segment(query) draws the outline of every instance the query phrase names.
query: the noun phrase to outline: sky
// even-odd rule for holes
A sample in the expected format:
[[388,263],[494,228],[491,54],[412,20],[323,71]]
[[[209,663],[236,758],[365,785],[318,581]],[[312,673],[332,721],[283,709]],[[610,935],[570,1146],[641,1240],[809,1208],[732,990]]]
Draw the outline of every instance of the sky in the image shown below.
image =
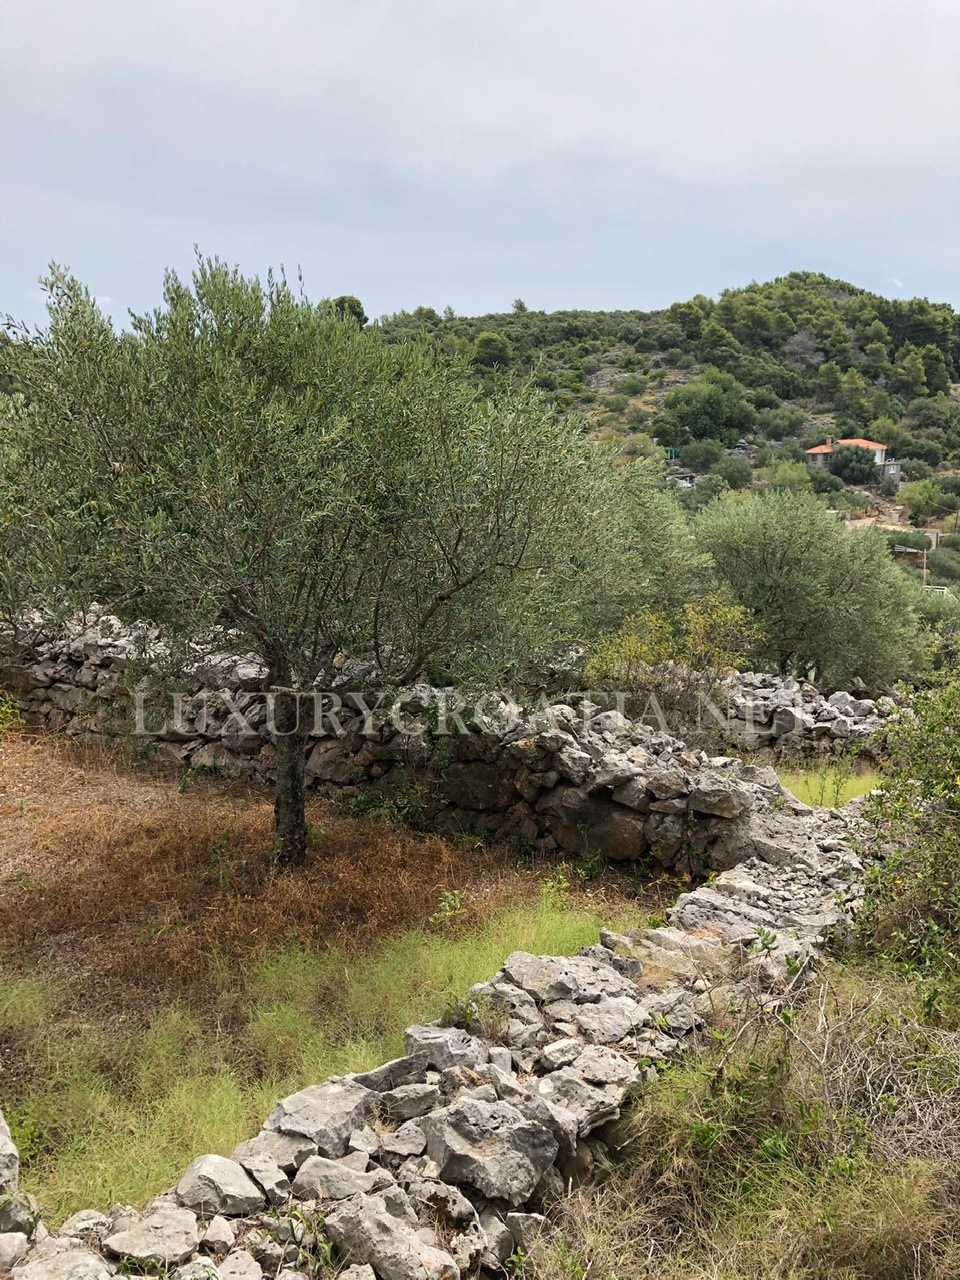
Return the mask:
[[35,323],[44,315],[38,280],[51,260],[68,265],[118,320],[159,303],[165,267],[189,274],[196,246],[254,273],[301,267],[311,297],[357,294],[372,317],[425,304],[467,315],[506,310],[518,296],[531,308],[650,308],[802,269],[822,271],[889,296],[926,296],[960,306],[960,3],[945,0],[482,0],[0,0],[0,310]]

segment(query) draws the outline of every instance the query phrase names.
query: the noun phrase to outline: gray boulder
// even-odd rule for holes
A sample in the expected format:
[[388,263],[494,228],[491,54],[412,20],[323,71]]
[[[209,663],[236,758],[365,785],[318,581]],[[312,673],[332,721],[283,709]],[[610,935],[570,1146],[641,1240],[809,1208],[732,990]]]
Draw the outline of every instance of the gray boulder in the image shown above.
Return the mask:
[[25,1263],[14,1266],[11,1275],[14,1280],[112,1280],[112,1274],[108,1265],[100,1255],[87,1248],[77,1247],[76,1243],[55,1238],[51,1238],[34,1247]]
[[236,1230],[232,1223],[220,1215],[215,1215],[208,1223],[204,1232],[201,1243],[203,1247],[217,1254],[227,1254],[234,1244],[236,1239]]
[[535,1213],[509,1213],[506,1217],[506,1225],[516,1246],[529,1253],[537,1241],[548,1230],[548,1220],[543,1214]]
[[351,1133],[360,1128],[378,1106],[378,1095],[350,1078],[343,1078],[303,1089],[279,1102],[266,1122],[266,1128],[284,1133],[304,1136],[314,1143],[321,1157],[335,1158],[346,1154]]
[[24,1194],[11,1195],[0,1192],[0,1232],[7,1233],[21,1232],[29,1236],[33,1235],[40,1218],[38,1206],[33,1198]]
[[623,995],[582,1006],[576,1018],[576,1024],[586,1040],[594,1044],[617,1044],[650,1019],[646,1009],[630,996]]
[[176,1187],[176,1195],[181,1204],[205,1217],[220,1214],[226,1216],[245,1216],[264,1207],[265,1193],[238,1162],[215,1154],[210,1154],[195,1158]]
[[251,1155],[239,1162],[244,1170],[264,1193],[269,1204],[275,1206],[283,1205],[289,1198],[291,1193],[291,1183],[285,1172],[274,1159],[266,1155]]
[[420,1123],[427,1137],[427,1156],[439,1166],[443,1180],[473,1187],[489,1198],[503,1200],[518,1206],[529,1198],[540,1179],[553,1162],[559,1150],[557,1140],[545,1126],[527,1118],[510,1103],[484,1101],[474,1098],[464,1098],[425,1117]]
[[219,1265],[217,1269],[221,1280],[262,1280],[263,1271],[260,1265],[248,1250],[240,1249],[229,1254]]
[[439,1071],[458,1066],[472,1068],[489,1061],[489,1048],[485,1042],[457,1028],[432,1026],[413,1026],[406,1029],[405,1038],[407,1055],[423,1055],[428,1066]]
[[704,772],[697,777],[696,782],[688,798],[688,806],[693,812],[733,819],[754,806],[754,795],[747,789],[720,775]]
[[19,1163],[19,1156],[17,1148],[13,1141],[10,1130],[0,1110],[0,1192],[16,1193],[18,1189]]
[[436,1085],[412,1083],[398,1087],[382,1095],[382,1104],[387,1116],[391,1121],[399,1123],[419,1117],[430,1111],[440,1101],[440,1091]]
[[27,1235],[21,1232],[10,1232],[8,1233],[0,1233],[0,1275],[5,1275],[25,1259],[29,1246],[29,1241]]
[[106,1215],[93,1210],[82,1210],[67,1218],[60,1226],[59,1235],[63,1237],[72,1237],[96,1248],[100,1247],[104,1238],[115,1229],[112,1219]]
[[411,1226],[391,1214],[383,1202],[376,1197],[356,1196],[341,1202],[325,1218],[325,1229],[329,1237],[348,1261],[371,1265],[380,1280],[460,1280],[460,1270],[450,1255],[425,1243]]
[[220,1280],[218,1268],[209,1258],[198,1258],[174,1268],[170,1275],[172,1280]]
[[620,1105],[624,1091],[622,1086],[612,1085],[597,1086],[587,1082],[577,1071],[578,1062],[570,1066],[554,1072],[531,1083],[532,1091],[552,1108],[563,1113],[569,1113],[574,1119],[578,1136],[585,1137],[608,1122],[619,1117]]
[[242,1164],[249,1158],[265,1156],[273,1160],[287,1174],[293,1173],[309,1156],[317,1154],[316,1145],[310,1140],[298,1134],[287,1133],[269,1129],[264,1129],[255,1137],[239,1144],[232,1154],[232,1159]]
[[293,1194],[301,1199],[342,1200],[357,1194],[370,1194],[393,1183],[392,1175],[382,1170],[371,1172],[359,1172],[343,1163],[316,1155],[307,1160],[300,1168],[293,1183]]
[[199,1244],[199,1235],[196,1214],[189,1209],[166,1206],[160,1206],[126,1229],[115,1232],[104,1239],[104,1249],[114,1256],[132,1263],[151,1265],[163,1264],[170,1265],[184,1262],[196,1252]]

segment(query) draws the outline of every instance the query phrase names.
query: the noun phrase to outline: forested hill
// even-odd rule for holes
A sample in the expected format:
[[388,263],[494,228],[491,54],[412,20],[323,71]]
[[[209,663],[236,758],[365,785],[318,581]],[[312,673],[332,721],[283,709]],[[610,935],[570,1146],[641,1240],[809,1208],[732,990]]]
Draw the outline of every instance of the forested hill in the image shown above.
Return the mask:
[[933,466],[960,460],[960,406],[951,388],[960,376],[960,316],[950,305],[919,299],[889,299],[817,273],[797,272],[770,282],[726,291],[716,301],[701,295],[656,312],[531,311],[519,298],[509,313],[466,318],[424,307],[384,318],[378,323],[388,338],[426,327],[450,349],[465,353],[484,378],[506,369],[532,374],[563,408],[585,412],[598,430],[623,435],[626,452],[635,452],[652,432],[663,445],[681,445],[692,439],[712,438],[728,446],[745,436],[758,442],[814,442],[834,427],[839,435],[867,436],[888,445],[895,456]]

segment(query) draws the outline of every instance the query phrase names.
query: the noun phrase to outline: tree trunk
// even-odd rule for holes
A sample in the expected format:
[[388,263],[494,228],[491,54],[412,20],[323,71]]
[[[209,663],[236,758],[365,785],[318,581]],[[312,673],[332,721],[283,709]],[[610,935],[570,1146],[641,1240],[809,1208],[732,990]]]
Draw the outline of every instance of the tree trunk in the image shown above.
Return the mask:
[[277,755],[276,759],[277,771],[274,809],[275,813],[276,857],[279,864],[285,866],[301,866],[306,862],[307,842],[307,831],[305,811],[305,737],[299,723],[299,700],[297,694],[289,690],[281,690],[274,693],[274,717]]

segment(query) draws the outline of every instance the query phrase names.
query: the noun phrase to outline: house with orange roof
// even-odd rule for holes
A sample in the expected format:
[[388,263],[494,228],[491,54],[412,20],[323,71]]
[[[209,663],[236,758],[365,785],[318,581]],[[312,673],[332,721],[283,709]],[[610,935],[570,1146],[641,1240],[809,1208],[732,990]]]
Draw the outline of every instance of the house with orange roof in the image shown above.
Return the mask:
[[827,467],[835,447],[840,446],[857,447],[871,452],[882,477],[890,477],[899,482],[901,475],[901,466],[899,462],[887,458],[887,448],[884,444],[862,438],[845,438],[835,441],[828,435],[826,442],[806,450],[806,459],[809,465],[823,468]]

